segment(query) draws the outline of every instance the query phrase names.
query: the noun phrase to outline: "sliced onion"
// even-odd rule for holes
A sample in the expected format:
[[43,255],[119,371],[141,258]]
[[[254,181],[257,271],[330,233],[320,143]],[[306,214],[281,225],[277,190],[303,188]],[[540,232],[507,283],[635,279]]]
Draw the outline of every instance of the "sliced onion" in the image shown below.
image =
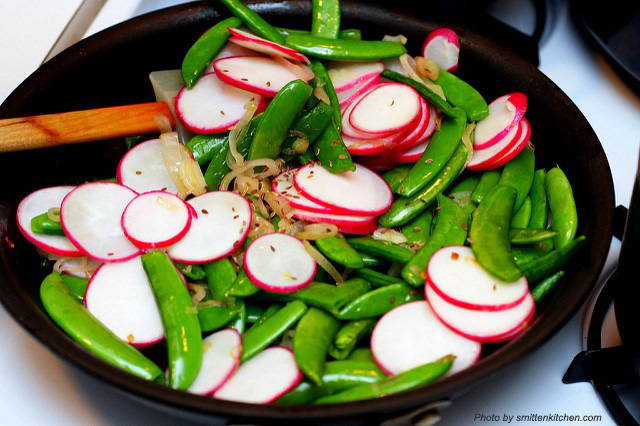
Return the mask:
[[247,128],[258,107],[257,103],[253,99],[244,105],[245,112],[238,122],[233,127],[229,134],[228,142],[229,144],[229,152],[227,156],[227,164],[232,170],[240,166],[244,163],[244,158],[237,148],[238,141],[243,138],[247,130]]
[[338,235],[338,228],[335,224],[321,223],[314,223],[305,225],[302,231],[296,233],[295,236],[302,240],[315,240],[323,238],[334,237]]
[[393,229],[388,228],[378,227],[374,232],[371,237],[376,240],[388,241],[397,244],[403,244],[408,241],[406,237],[403,233]]
[[288,200],[280,195],[270,191],[264,194],[264,200],[269,206],[276,215],[282,218],[288,216],[292,210]]
[[189,283],[188,285],[189,289],[193,292],[192,298],[192,302],[194,306],[198,306],[199,305],[201,301],[203,301],[206,296],[206,288],[204,285],[198,284]]
[[[228,190],[230,184],[237,176],[245,175],[259,179],[279,174],[283,168],[284,162],[281,160],[275,160],[267,158],[263,158],[247,162],[240,166],[230,171],[222,180],[219,187],[220,190]],[[253,169],[264,165],[265,171],[258,173],[254,172]]]
[[472,159],[474,150],[473,145],[474,130],[476,125],[475,123],[468,123],[464,131],[461,139],[463,144],[467,147],[468,153],[467,158],[465,164],[463,170]]
[[310,256],[312,256],[317,263],[321,267],[333,278],[336,283],[342,283],[344,280],[339,272],[330,262],[327,258],[323,255],[314,247],[310,244],[308,240],[302,240],[303,244],[306,250]]
[[194,159],[188,148],[179,142],[178,136],[176,132],[168,132],[160,135],[160,139],[162,143],[162,154],[165,165],[172,180],[178,189],[178,196],[184,199],[190,194],[195,196],[203,194],[206,190],[206,184],[200,166]]
[[310,68],[304,65],[299,62],[294,62],[287,59],[281,56],[274,55],[272,58],[273,59],[287,69],[299,79],[307,82],[315,77]]
[[385,35],[382,40],[387,41],[398,42],[404,45],[406,45],[408,38],[401,34],[398,35],[394,36],[389,35]]
[[252,220],[251,227],[249,233],[249,237],[254,238],[258,237],[264,234],[271,233],[275,231],[274,225],[268,220],[257,214],[254,214]]
[[407,54],[405,54],[399,57],[399,61],[406,75],[411,78],[418,82],[423,84],[437,94],[444,100],[447,100],[441,87],[428,79],[423,78],[417,73],[416,68],[416,63],[413,57]]
[[85,257],[77,258],[60,257],[49,253],[47,257],[51,260],[55,260],[53,267],[53,271],[60,273],[67,273],[75,275],[81,275],[85,278],[90,278],[100,265],[100,263],[89,259]]

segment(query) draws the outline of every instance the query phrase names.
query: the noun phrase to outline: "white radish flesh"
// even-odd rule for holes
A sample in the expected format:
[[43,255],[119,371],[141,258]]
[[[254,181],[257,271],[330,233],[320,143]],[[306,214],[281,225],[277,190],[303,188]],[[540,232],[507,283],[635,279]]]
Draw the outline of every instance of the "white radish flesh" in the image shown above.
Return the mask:
[[310,63],[309,59],[304,55],[292,49],[262,38],[250,33],[237,29],[229,28],[229,32],[233,35],[229,40],[230,42],[254,51],[272,56],[279,56],[296,61]]
[[177,193],[178,191],[168,172],[163,159],[162,150],[162,142],[158,139],[154,139],[139,144],[128,151],[121,159],[117,169],[117,179],[119,183],[139,193],[161,190],[171,193]]
[[447,28],[441,28],[431,32],[427,37],[423,45],[423,56],[433,60],[437,64],[439,68],[452,72],[456,70],[458,66],[460,47],[460,43],[457,35],[454,31]]
[[369,79],[373,76],[379,76],[384,68],[382,62],[334,62],[329,65],[328,72],[337,94],[352,88],[362,82]]
[[314,212],[301,209],[292,209],[292,215],[301,220],[312,223],[329,223],[338,226],[340,232],[344,233],[359,234],[365,235],[370,233],[377,228],[376,216],[356,216]]
[[269,233],[259,237],[251,243],[245,252],[243,263],[246,272],[252,282],[257,286],[267,291],[275,293],[289,293],[299,290],[310,283],[316,273],[316,262],[307,252],[300,240],[288,234],[280,233]]
[[188,389],[188,392],[196,394],[205,395],[211,394],[217,390],[232,376],[239,366],[240,357],[242,352],[242,339],[237,330],[229,328],[214,333],[210,335],[203,340],[203,354],[201,367],[196,378]]
[[426,296],[429,303],[434,312],[445,325],[457,333],[469,339],[484,343],[497,343],[512,339],[525,330],[535,313],[535,304],[530,293],[517,305],[509,309],[497,311],[482,311],[463,308],[453,305],[438,295],[431,287],[426,286]]
[[481,149],[474,149],[471,161],[468,163],[467,167],[471,170],[482,170],[486,167],[490,167],[495,161],[503,156],[511,149],[515,146],[522,136],[522,122],[513,128],[498,142],[487,148]]
[[292,207],[298,208],[309,211],[321,213],[332,213],[333,210],[325,206],[319,204],[305,197],[296,189],[293,180],[294,170],[282,173],[272,180],[272,190],[287,199]]
[[356,170],[338,174],[331,173],[324,168],[310,164],[299,168],[294,177],[294,183],[297,189],[308,198],[320,204],[331,207],[342,214],[349,214],[367,216],[381,215],[389,209],[393,200],[392,192],[386,182],[377,174],[364,166],[356,164]]
[[62,202],[66,195],[74,189],[74,186],[56,186],[54,187],[44,188],[31,193],[22,200],[17,209],[17,222],[18,228],[25,238],[40,249],[58,256],[75,257],[83,256],[76,246],[65,236],[38,234],[34,233],[31,228],[31,220],[35,217],[48,212],[52,208],[60,208]]
[[488,148],[496,144],[506,136],[513,128],[517,126],[527,109],[527,97],[523,94],[515,92],[498,98],[489,104],[489,115],[485,118],[477,123],[474,132],[474,149],[481,149]]
[[337,93],[338,100],[341,108],[343,110],[356,100],[360,96],[380,82],[380,75],[373,75],[368,78],[363,80],[357,84],[352,87],[341,92]]
[[461,246],[448,246],[437,251],[431,258],[427,266],[427,284],[440,296],[454,305],[469,309],[492,311],[497,311],[510,308],[520,303],[529,292],[527,280],[524,276],[512,283],[503,282],[490,275],[478,262],[473,252],[469,247]]
[[138,195],[127,206],[122,217],[122,226],[126,236],[137,246],[145,249],[167,247],[179,241],[187,232],[191,223],[192,215],[186,203],[176,195],[160,191],[154,191]]
[[164,337],[164,328],[151,286],[143,267],[140,255],[129,260],[117,263],[104,264],[94,273],[88,285],[84,300],[85,305],[89,311],[93,315],[104,325],[121,339],[135,346],[147,346],[161,341]]
[[[342,131],[343,135],[360,140],[375,140],[385,137],[383,135],[372,133],[363,132],[354,128],[350,122],[350,117],[353,110],[359,101],[361,99],[377,87],[378,86],[373,86],[362,93],[351,103],[345,108],[342,114]],[[389,138],[393,139],[397,137],[398,132],[391,132]]]
[[209,65],[204,73],[216,72],[214,71],[213,64],[216,60],[229,57],[240,56],[255,56],[262,57],[262,55],[254,51],[241,46],[234,43],[227,43],[225,46],[218,54]]
[[420,97],[414,89],[407,85],[396,83],[384,83],[379,85],[356,103],[349,117],[351,125],[357,130],[370,133],[387,133],[402,130],[414,122],[420,112]]
[[530,140],[531,134],[531,128],[530,124],[526,118],[523,118],[519,125],[521,127],[519,139],[514,143],[512,147],[488,166],[487,169],[494,169],[502,166],[510,161],[514,158],[526,147]]
[[79,186],[68,194],[62,202],[60,214],[62,226],[70,240],[84,253],[89,257],[100,262],[117,262],[130,259],[139,253],[139,249],[125,237],[121,224],[121,217],[127,205],[137,194],[127,187],[115,183],[97,182]]
[[461,336],[447,328],[433,313],[427,302],[423,301],[415,301],[395,308],[386,314],[377,322],[371,337],[371,348],[375,361],[386,374],[395,375],[436,360],[448,354],[452,354],[457,357],[447,375],[451,375],[467,368],[476,362],[481,353],[481,344]]
[[244,106],[252,100],[259,104],[263,102],[262,97],[258,95],[227,84],[219,79],[213,72],[202,76],[192,89],[183,88],[179,93],[176,99],[176,113],[183,124],[190,130],[196,133],[206,134],[223,133],[238,122],[245,112]]
[[292,351],[287,348],[277,346],[266,349],[241,365],[232,377],[224,383],[224,385],[213,394],[214,398],[239,402],[259,404],[267,404],[274,401],[298,385],[302,378],[302,374],[297,365]]

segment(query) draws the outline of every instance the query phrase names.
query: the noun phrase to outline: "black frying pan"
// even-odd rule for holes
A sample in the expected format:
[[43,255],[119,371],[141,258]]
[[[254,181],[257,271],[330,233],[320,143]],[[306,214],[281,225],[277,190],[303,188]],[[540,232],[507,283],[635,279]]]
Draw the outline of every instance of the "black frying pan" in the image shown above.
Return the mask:
[[[3,154],[0,158],[0,265],[0,298],[8,310],[20,324],[54,352],[82,370],[137,398],[191,417],[229,420],[238,423],[314,423],[337,424],[357,422],[369,424],[400,416],[427,403],[455,397],[540,345],[554,334],[579,308],[596,281],[607,255],[612,231],[613,199],[612,179],[606,158],[594,132],[584,117],[564,93],[534,67],[512,52],[469,30],[447,22],[437,22],[418,17],[415,4],[409,15],[391,11],[370,4],[343,1],[344,26],[361,28],[368,39],[379,38],[385,34],[405,33],[411,42],[410,49],[416,53],[427,32],[445,24],[455,29],[462,39],[460,74],[490,99],[511,91],[522,91],[529,96],[530,107],[527,115],[531,123],[540,167],[561,166],[573,183],[580,217],[580,233],[588,235],[588,243],[571,267],[566,280],[540,309],[536,320],[524,335],[503,346],[485,346],[484,358],[471,368],[430,386],[379,399],[339,405],[292,407],[260,406],[214,400],[176,391],[136,378],[94,358],[69,339],[44,313],[38,297],[38,286],[45,272],[33,247],[19,236],[14,220],[16,204],[27,193],[43,186],[80,183],[87,180],[111,177],[124,148],[121,143],[107,141],[19,153]],[[79,43],[48,62],[18,87],[0,108],[0,117],[22,116],[149,101],[154,97],[146,76],[153,70],[177,68],[187,47],[207,28],[228,13],[208,3],[198,2],[151,13],[117,25]],[[288,2],[261,2],[253,4],[271,23],[292,27],[306,26],[310,21],[310,2],[300,0]],[[162,351],[151,351],[150,357],[160,357]]]

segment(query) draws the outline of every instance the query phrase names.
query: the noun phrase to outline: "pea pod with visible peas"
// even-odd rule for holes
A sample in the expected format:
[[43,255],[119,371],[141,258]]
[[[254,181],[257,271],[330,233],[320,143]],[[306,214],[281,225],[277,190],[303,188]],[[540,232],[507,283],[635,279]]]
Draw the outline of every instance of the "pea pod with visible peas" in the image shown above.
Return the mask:
[[340,236],[336,237],[321,238],[315,241],[317,249],[328,258],[333,261],[349,268],[359,269],[365,266],[359,253],[349,244],[345,238]]
[[531,202],[532,206],[531,211],[531,216],[527,227],[534,229],[545,229],[548,221],[548,205],[545,184],[546,171],[543,168],[535,171],[530,193]]
[[295,358],[298,365],[302,371],[315,385],[322,385],[322,378],[326,356],[334,337],[340,326],[339,321],[329,314],[322,310],[312,307],[307,310],[307,311],[297,324],[293,341],[293,349]]
[[441,69],[438,74],[438,78],[433,82],[441,87],[448,102],[454,106],[463,109],[471,122],[479,121],[487,117],[489,113],[488,105],[480,93],[470,85],[455,75]]
[[542,256],[524,261],[518,262],[519,267],[530,282],[535,282],[544,278],[560,270],[566,264],[582,245],[586,239],[586,236],[580,236],[567,244],[548,253]]
[[233,14],[239,18],[257,35],[273,42],[280,44],[284,44],[285,38],[279,33],[277,29],[272,26],[258,14],[249,8],[240,0],[220,0]]
[[555,247],[562,248],[569,244],[574,238],[577,231],[578,219],[577,210],[571,185],[565,174],[558,166],[548,171],[545,178],[545,186],[552,218],[551,227],[558,234],[554,239]]
[[351,321],[342,326],[336,334],[332,345],[329,350],[329,354],[335,358],[335,359],[342,360],[348,357],[355,347],[359,340],[370,332],[373,328],[376,322],[376,319],[363,319],[359,320]]
[[497,185],[500,180],[501,174],[501,170],[491,170],[483,173],[480,178],[478,184],[474,190],[471,195],[472,200],[476,205],[480,204],[482,200],[486,195],[493,187]]
[[394,71],[386,69],[381,74],[382,77],[392,81],[394,81],[408,85],[415,89],[419,94],[438,109],[445,115],[449,117],[454,118],[459,115],[460,109],[454,107],[440,96],[440,95],[434,92],[423,84],[413,79]]
[[311,34],[315,36],[333,39],[337,38],[339,34],[341,12],[340,14],[340,0],[312,0],[312,25]]
[[286,45],[302,53],[318,58],[328,60],[361,62],[396,58],[406,53],[405,47],[400,42],[382,41],[343,40],[342,38],[337,40],[302,34],[289,34],[286,39]]
[[517,196],[512,211],[517,212],[525,201],[532,185],[535,171],[535,157],[533,149],[526,147],[520,154],[504,166],[499,183],[501,185],[505,185],[513,187],[516,191]]
[[62,226],[60,221],[55,221],[50,218],[48,213],[43,213],[43,214],[36,216],[31,219],[30,225],[33,232],[38,234],[53,235],[65,236]]
[[526,197],[522,205],[515,213],[512,217],[511,222],[511,228],[525,228],[528,224],[531,218],[532,206],[531,197]]
[[536,284],[531,293],[535,302],[537,303],[541,301],[555,286],[561,279],[565,275],[565,271],[561,270],[548,277]]
[[402,283],[398,283],[379,288],[364,294],[356,299],[339,311],[337,318],[345,320],[355,320],[381,316],[395,307],[414,300],[417,300],[419,297],[415,290]]
[[401,263],[405,263],[409,261],[414,254],[407,248],[392,242],[384,240],[377,240],[367,237],[348,238],[348,243],[355,249],[366,254],[367,254],[393,262]]
[[406,166],[402,167],[397,167],[386,172],[382,174],[382,177],[387,183],[393,192],[395,192],[402,182],[408,175],[412,167]]

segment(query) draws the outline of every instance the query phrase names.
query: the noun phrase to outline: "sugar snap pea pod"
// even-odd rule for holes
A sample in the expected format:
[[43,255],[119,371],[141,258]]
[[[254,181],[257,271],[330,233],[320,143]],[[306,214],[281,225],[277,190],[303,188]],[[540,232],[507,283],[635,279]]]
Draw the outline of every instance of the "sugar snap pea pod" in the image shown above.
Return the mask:
[[335,237],[322,238],[315,241],[317,249],[329,259],[337,263],[347,267],[356,269],[364,267],[364,264],[360,255],[347,241],[344,237],[337,236]]
[[363,266],[368,268],[381,266],[383,263],[382,261],[372,256],[360,253],[359,253],[361,257],[363,262]]
[[[321,102],[297,118],[290,131],[304,133],[308,143],[312,143],[319,137],[330,121],[333,113],[332,107],[323,102]],[[293,149],[295,141],[299,139],[299,136],[293,135],[289,135],[283,144],[283,152]]]
[[445,166],[451,158],[460,142],[461,138],[466,126],[466,115],[459,109],[455,109],[456,113],[453,117],[445,117],[442,121],[440,128],[435,132],[421,157],[414,165],[407,176],[399,186],[396,192],[403,196],[410,197],[417,194],[421,189],[430,183]]
[[228,134],[210,134],[202,135],[197,135],[190,139],[186,146],[192,153],[195,160],[202,166],[209,163],[213,157],[215,153],[220,151],[224,146],[228,144]]
[[315,36],[333,39],[338,37],[340,25],[340,4],[339,0],[312,0],[312,25],[311,34]]
[[247,317],[246,305],[241,299],[237,302],[240,303],[240,309],[238,313],[229,326],[229,327],[237,330],[240,334],[244,333],[245,329],[246,329]]
[[375,317],[382,315],[395,307],[420,298],[415,290],[402,283],[398,283],[376,289],[365,294],[359,297],[340,310],[337,317],[343,320],[354,320]]
[[539,169],[535,171],[530,193],[531,202],[532,206],[531,217],[527,227],[533,229],[545,229],[548,221],[548,205],[545,184],[546,171],[543,169]]
[[510,230],[510,241],[512,245],[522,245],[531,244],[546,240],[553,237],[557,234],[553,231],[541,229],[521,228],[513,228],[513,226]]
[[241,20],[235,17],[230,17],[219,22],[204,33],[189,49],[183,60],[181,68],[181,74],[184,81],[188,88],[192,88],[216,55],[220,52],[225,45],[230,35],[227,28],[238,28],[242,24]]
[[580,248],[586,240],[586,236],[580,236],[565,245],[550,252],[542,256],[518,263],[519,267],[530,282],[536,282],[560,270]]
[[330,123],[325,129],[319,138],[315,143],[313,150],[315,155],[322,166],[333,173],[342,173],[355,170],[355,165],[354,165],[350,154],[345,146],[339,131],[333,123]]
[[578,220],[577,211],[572,188],[570,183],[563,171],[558,167],[553,167],[547,174],[545,180],[545,186],[552,218],[551,228],[559,234],[554,239],[556,248],[562,248],[572,241],[576,234],[577,230]]
[[465,111],[470,121],[475,122],[487,117],[489,113],[488,105],[480,93],[470,85],[458,77],[444,70],[439,70],[438,78],[433,82],[441,87],[448,102],[454,106],[460,108]]
[[406,166],[402,167],[397,167],[386,172],[382,174],[382,177],[387,183],[391,189],[391,190],[395,192],[399,186],[409,173],[412,167]]
[[297,34],[289,34],[286,39],[286,45],[307,55],[326,60],[347,61],[357,62],[390,59],[398,57],[406,53],[405,47],[400,42],[382,41],[346,40],[342,39],[337,40],[324,38],[311,35]]
[[400,283],[402,283],[402,279],[388,275],[378,271],[368,268],[362,268],[355,271],[354,272],[355,275],[365,280],[374,286],[379,287]]
[[492,189],[485,197],[473,217],[470,233],[471,247],[478,261],[488,273],[505,282],[514,282],[523,275],[516,264],[511,253],[509,232],[513,206],[516,199],[516,190],[510,186],[499,184]]
[[440,195],[438,198],[439,207],[437,211],[436,222],[434,229],[426,243],[412,258],[403,268],[401,272],[402,278],[408,283],[413,286],[419,286],[424,284],[426,277],[426,266],[433,254],[442,247],[450,245],[460,245],[465,243],[467,236],[467,227],[468,219],[464,210],[454,201],[447,197]]
[[533,149],[526,147],[522,152],[511,161],[504,166],[499,183],[501,185],[507,185],[513,187],[516,191],[517,196],[513,208],[516,213],[524,202],[531,188],[535,171],[535,157]]
[[339,321],[329,314],[322,310],[312,307],[310,307],[297,324],[293,341],[293,349],[295,358],[298,365],[306,377],[310,379],[315,385],[321,385],[326,356],[334,337],[340,326]]
[[64,274],[60,274],[60,277],[64,283],[69,289],[74,296],[80,301],[84,300],[84,295],[85,295],[89,280],[85,278],[82,278],[67,274],[62,273]]
[[266,320],[270,318],[277,312],[282,308],[282,305],[276,304],[272,304],[267,307],[264,311],[264,312],[257,321],[254,322],[250,328],[253,328],[258,326],[265,322]]
[[253,324],[258,321],[263,314],[264,314],[265,310],[263,307],[255,305],[246,305],[247,317],[247,323]]
[[432,210],[428,210],[400,229],[401,231],[406,238],[409,244],[413,248],[420,248],[425,244],[429,237],[434,216]]
[[230,323],[235,318],[237,318],[243,308],[244,304],[242,301],[234,298],[227,298],[223,301],[211,301],[215,303],[209,304],[204,303],[198,306],[198,321],[203,332],[211,332],[219,329]]
[[417,216],[427,208],[449,185],[459,174],[463,170],[467,157],[467,147],[463,144],[458,144],[456,151],[443,170],[425,187],[413,197],[402,197],[396,200],[387,212],[379,218],[380,225],[386,227],[393,227],[405,224]]
[[258,124],[249,149],[248,159],[253,160],[263,158],[277,158],[281,150],[281,146],[288,134],[288,131],[300,111],[311,94],[312,88],[301,80],[294,80],[283,87],[273,99],[262,115]]
[[[361,34],[361,30],[357,29],[346,29],[338,31],[338,38],[346,40],[361,40],[362,36]],[[312,34],[308,31],[304,30],[285,28],[281,27],[276,27],[277,31],[284,37],[286,37],[291,34],[308,35]]]
[[188,265],[179,263],[175,263],[176,267],[179,269],[181,273],[187,277],[192,280],[199,281],[203,280],[207,277],[203,267],[200,265]]
[[61,328],[77,343],[89,352],[106,362],[123,370],[142,378],[149,380],[155,380],[162,377],[162,370],[154,363],[130,345],[119,338],[98,321],[94,316],[90,314],[78,300],[76,295],[66,286],[59,274],[54,272],[46,276],[40,287],[40,298],[45,309],[54,322]]
[[311,61],[311,69],[314,75],[314,79],[311,82],[315,89],[322,89],[327,96],[333,113],[333,121],[338,131],[340,131],[342,119],[340,105],[333,83],[328,73],[326,68],[322,62],[317,60]]
[[184,390],[188,388],[196,377],[200,369],[202,357],[202,336],[196,308],[194,307],[189,293],[182,278],[166,253],[159,251],[153,251],[142,255],[142,263],[151,285],[164,327],[169,362],[167,384],[174,389]]
[[259,15],[255,12],[247,7],[241,0],[220,0],[235,16],[239,18],[258,36],[279,44],[284,44],[285,38],[272,26]]
[[222,300],[226,298],[229,290],[237,278],[237,274],[235,269],[229,258],[223,258],[216,261],[211,262],[205,265],[204,268],[207,280],[208,286],[213,296],[216,300]]
[[356,346],[359,340],[368,334],[373,328],[376,322],[376,319],[364,319],[360,320],[351,321],[342,326],[336,334],[332,345],[329,349],[329,354],[336,359],[343,360],[347,358]]
[[354,401],[373,398],[380,397],[414,388],[419,386],[423,386],[436,380],[442,376],[450,369],[456,356],[448,355],[433,362],[423,365],[393,376],[382,379],[377,382],[359,385],[338,393],[315,400],[314,404],[336,403]]
[[253,295],[257,293],[259,289],[249,278],[244,270],[240,270],[233,283],[229,288],[227,292],[227,296],[244,297],[248,297]]
[[398,244],[384,240],[378,240],[368,237],[356,237],[347,240],[351,246],[360,252],[393,262],[401,263],[405,263],[409,261],[413,254],[409,249]]
[[356,349],[348,356],[347,360],[353,361],[364,362],[370,362],[375,363],[371,349],[367,347],[361,347]]
[[64,236],[65,235],[61,224],[59,220],[57,221],[51,219],[48,213],[43,213],[43,214],[33,217],[30,224],[32,232],[39,234],[54,235]]
[[517,245],[513,243],[512,248],[511,246],[512,255],[514,259],[518,265],[528,262],[532,260],[543,256],[553,250],[553,241],[550,239],[546,239],[539,242],[524,246]]
[[262,323],[251,328],[243,336],[243,352],[241,362],[246,361],[275,341],[289,329],[303,316],[307,309],[306,305],[299,301],[293,301],[286,305]]
[[532,204],[530,197],[526,197],[521,207],[516,211],[511,220],[511,228],[525,228],[528,224],[531,218]]
[[496,170],[485,171],[480,177],[478,184],[474,190],[471,196],[472,200],[475,204],[479,204],[486,195],[493,187],[497,185],[500,180],[501,174],[501,170],[495,169]]
[[414,88],[423,97],[442,112],[445,116],[454,117],[459,115],[458,109],[454,107],[444,99],[423,84],[415,80],[397,72],[387,69],[382,72],[381,76],[387,79],[408,85]]
[[548,277],[536,284],[531,293],[535,302],[538,303],[545,298],[545,297],[555,286],[561,279],[565,274],[565,270],[561,270]]
[[463,208],[469,218],[475,209],[476,207],[471,199],[471,195],[477,186],[479,178],[475,176],[469,176],[452,188],[448,196],[461,207]]

